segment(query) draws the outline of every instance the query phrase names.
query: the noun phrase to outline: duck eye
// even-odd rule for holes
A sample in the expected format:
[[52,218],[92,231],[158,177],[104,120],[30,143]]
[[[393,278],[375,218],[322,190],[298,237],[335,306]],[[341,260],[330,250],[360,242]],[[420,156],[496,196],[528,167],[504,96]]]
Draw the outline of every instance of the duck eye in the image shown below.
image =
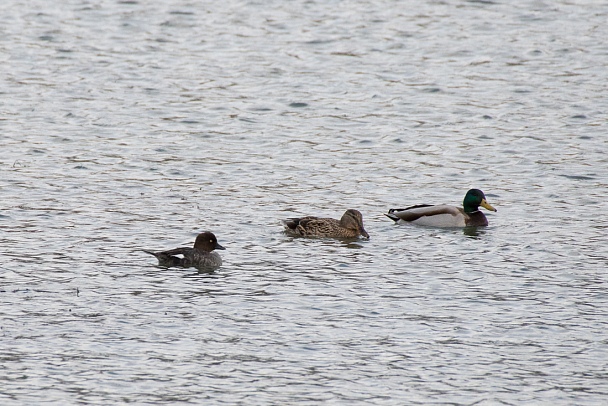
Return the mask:
[[213,240],[209,240],[209,242],[213,242]]

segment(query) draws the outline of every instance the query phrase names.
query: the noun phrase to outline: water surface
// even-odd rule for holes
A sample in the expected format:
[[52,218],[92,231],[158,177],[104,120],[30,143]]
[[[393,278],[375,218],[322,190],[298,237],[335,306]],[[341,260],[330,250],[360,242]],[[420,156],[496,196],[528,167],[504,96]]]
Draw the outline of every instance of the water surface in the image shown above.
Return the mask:
[[[225,1],[217,4],[177,1],[9,1],[0,7],[0,228],[1,400],[3,404],[77,403],[220,404],[604,404],[608,394],[606,209],[608,187],[606,67],[608,63],[608,7],[595,2],[409,1]],[[392,207],[424,203],[459,203],[469,187],[481,188],[499,212],[488,214],[490,227],[473,231],[396,226],[382,214]],[[360,210],[371,239],[353,242],[289,238],[281,232],[280,218],[309,214],[338,218],[348,207]],[[166,249],[190,244],[200,230],[213,230],[223,247],[224,266],[216,273],[160,268],[141,249]]]

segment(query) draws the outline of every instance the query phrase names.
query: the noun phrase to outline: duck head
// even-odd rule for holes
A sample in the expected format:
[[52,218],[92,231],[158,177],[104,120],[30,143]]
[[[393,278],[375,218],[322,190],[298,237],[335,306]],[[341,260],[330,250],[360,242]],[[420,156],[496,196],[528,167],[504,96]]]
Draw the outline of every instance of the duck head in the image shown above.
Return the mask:
[[203,232],[197,236],[194,244],[194,248],[198,249],[205,252],[210,252],[216,249],[221,250],[225,250],[225,248],[218,243],[216,237],[213,233],[209,232]]
[[352,209],[348,209],[341,218],[340,223],[343,227],[350,229],[357,230],[359,234],[364,237],[369,239],[369,235],[366,231],[363,226],[363,222],[362,215],[358,210]]
[[463,203],[463,207],[466,213],[471,213],[479,210],[479,205],[490,211],[496,212],[497,210],[487,202],[486,198],[484,194],[481,190],[477,189],[470,189],[466,194]]

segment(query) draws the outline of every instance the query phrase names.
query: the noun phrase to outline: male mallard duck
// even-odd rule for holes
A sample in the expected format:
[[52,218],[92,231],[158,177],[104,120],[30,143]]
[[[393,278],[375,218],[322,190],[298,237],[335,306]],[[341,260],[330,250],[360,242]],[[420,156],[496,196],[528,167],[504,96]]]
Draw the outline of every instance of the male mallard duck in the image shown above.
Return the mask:
[[369,235],[365,230],[363,226],[362,214],[358,210],[352,209],[348,209],[344,214],[340,220],[328,218],[321,218],[309,216],[300,218],[291,218],[283,221],[286,233],[291,236],[312,237],[349,238],[356,238],[361,235],[369,239]]
[[441,227],[488,226],[488,221],[485,215],[479,209],[480,205],[488,210],[496,212],[497,210],[488,203],[483,192],[478,189],[472,189],[467,192],[463,201],[463,208],[447,205],[419,205],[413,206],[403,209],[390,209],[386,216],[397,222],[407,222],[421,225]]
[[[145,250],[143,251],[155,256],[159,261],[159,265],[165,267],[170,267],[177,266],[186,268],[191,267],[195,267],[200,269],[219,268],[222,264],[222,260],[220,256],[217,252],[213,252],[215,249],[224,250],[226,249],[218,243],[215,235],[210,232],[203,232],[197,236],[193,248],[183,247],[165,251],[155,252]],[[178,257],[175,255],[182,255],[183,258]]]

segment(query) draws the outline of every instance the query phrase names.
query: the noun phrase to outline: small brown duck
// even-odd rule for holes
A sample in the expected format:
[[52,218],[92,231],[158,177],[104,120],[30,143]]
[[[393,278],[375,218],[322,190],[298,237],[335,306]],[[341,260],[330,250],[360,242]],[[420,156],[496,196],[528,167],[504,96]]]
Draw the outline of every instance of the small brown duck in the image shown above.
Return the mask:
[[406,222],[421,225],[437,227],[469,227],[488,226],[488,221],[485,215],[479,210],[479,206],[483,207],[488,210],[496,212],[497,210],[487,202],[485,195],[480,189],[472,189],[467,192],[463,201],[463,208],[447,205],[417,205],[402,209],[390,209],[386,216],[398,223]]
[[[215,235],[210,232],[204,232],[199,234],[196,238],[193,248],[183,247],[165,251],[155,252],[144,250],[143,251],[156,257],[159,261],[159,265],[165,267],[185,267],[183,268],[195,267],[199,269],[211,269],[220,267],[223,264],[220,255],[213,250],[225,250],[225,248],[218,243]],[[175,255],[182,255],[182,258]]]
[[329,218],[321,218],[309,216],[298,218],[290,218],[283,221],[286,234],[293,236],[310,237],[347,238],[357,238],[361,235],[369,240],[369,234],[364,230],[362,215],[358,210],[352,209],[348,209],[344,214],[340,220]]

